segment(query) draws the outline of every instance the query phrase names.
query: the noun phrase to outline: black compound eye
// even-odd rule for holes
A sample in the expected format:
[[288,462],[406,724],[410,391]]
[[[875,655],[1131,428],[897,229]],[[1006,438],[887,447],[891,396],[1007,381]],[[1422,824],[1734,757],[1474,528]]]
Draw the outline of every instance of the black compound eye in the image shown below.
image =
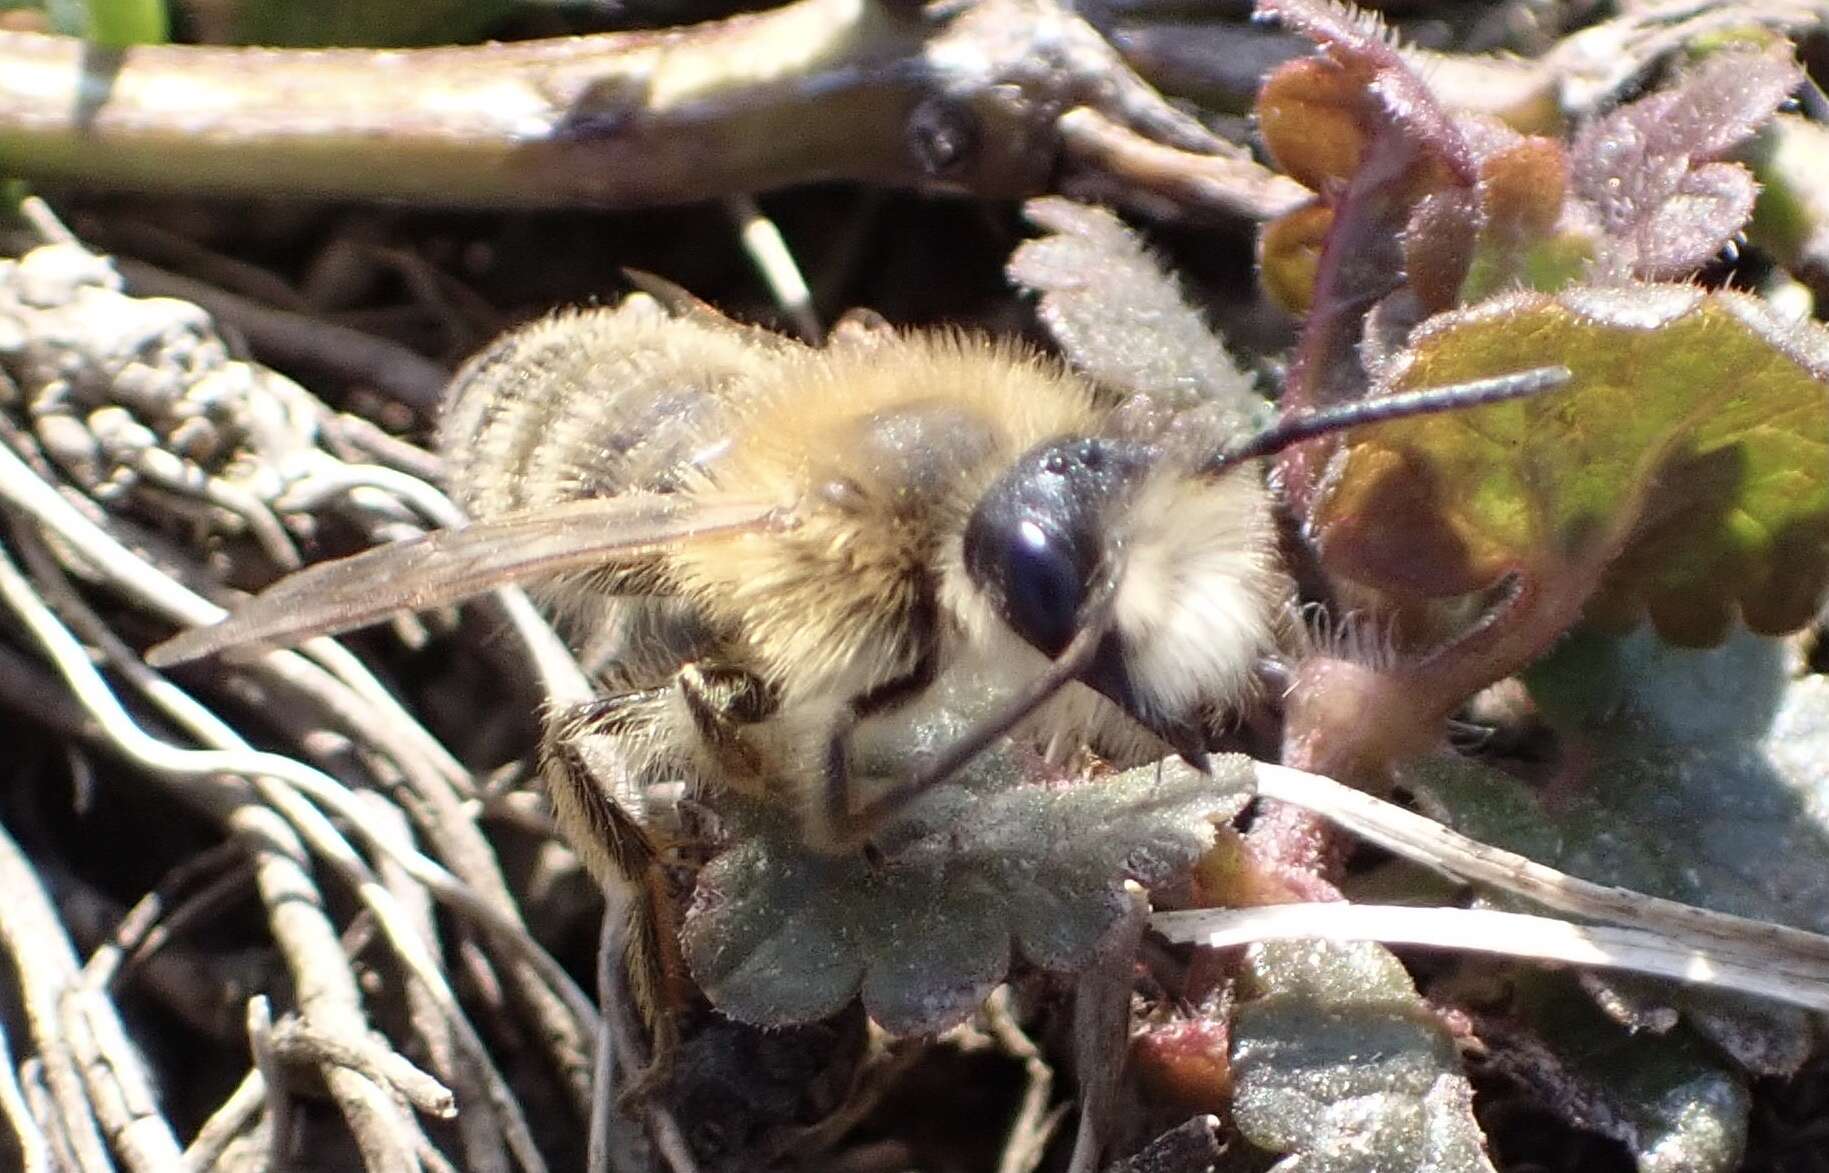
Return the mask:
[[988,490],[974,509],[964,536],[964,566],[972,581],[992,598],[1003,619],[1018,635],[1052,658],[1060,655],[1074,637],[1089,588],[1106,556],[1108,523],[1138,482],[1154,465],[1159,454],[1145,446],[1103,438],[1069,437],[1040,444],[1022,455]]
[[1071,549],[1049,535],[1041,525],[1026,518],[1002,536],[1006,542],[1003,578],[1005,619],[1030,642],[1050,656],[1058,655],[1072,639],[1086,589],[1085,579]]

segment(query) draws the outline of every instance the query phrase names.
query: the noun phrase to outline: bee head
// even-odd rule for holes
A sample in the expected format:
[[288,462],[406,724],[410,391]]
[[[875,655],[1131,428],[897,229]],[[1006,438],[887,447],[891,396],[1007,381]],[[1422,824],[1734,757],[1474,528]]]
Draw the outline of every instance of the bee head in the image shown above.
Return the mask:
[[1191,762],[1200,764],[1206,751],[1206,697],[1161,676],[1163,627],[1159,599],[1139,608],[1137,598],[1161,595],[1161,585],[1136,582],[1129,572],[1139,552],[1148,563],[1161,561],[1155,545],[1176,539],[1138,527],[1138,510],[1159,494],[1161,451],[1147,444],[1114,439],[1072,438],[1048,441],[1030,450],[992,486],[974,509],[964,536],[963,553],[967,574],[1011,631],[1052,659],[1060,659],[1077,638],[1097,634],[1075,678],[1098,691]]

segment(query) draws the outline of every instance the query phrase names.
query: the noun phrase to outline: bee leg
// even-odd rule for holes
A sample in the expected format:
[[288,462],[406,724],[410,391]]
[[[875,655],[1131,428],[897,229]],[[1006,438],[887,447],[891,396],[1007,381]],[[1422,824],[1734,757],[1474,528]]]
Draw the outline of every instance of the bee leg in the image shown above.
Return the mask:
[[854,807],[850,756],[851,738],[858,724],[865,718],[893,710],[923,693],[939,675],[937,650],[928,645],[907,673],[852,699],[828,733],[823,758],[823,802],[819,809],[821,826],[809,829],[829,847],[839,850],[860,847],[897,812],[950,775],[950,771],[935,773],[923,770],[899,782],[861,807]]
[[627,732],[641,693],[552,709],[546,714],[538,764],[545,781],[559,829],[624,921],[619,931],[628,989],[651,1038],[652,1057],[648,1069],[635,1078],[638,1088],[651,1087],[664,1076],[677,1045],[675,1014],[684,1004],[687,987],[668,884],[655,843],[639,822],[607,789],[581,753],[579,743],[584,737]]
[[[779,695],[767,681],[745,669],[690,662],[681,668],[674,681],[703,746],[718,768],[715,774],[730,784],[742,778],[758,789],[765,780],[765,762],[743,734],[741,727],[760,723],[774,716],[779,706]],[[739,781],[736,788],[746,789]]]

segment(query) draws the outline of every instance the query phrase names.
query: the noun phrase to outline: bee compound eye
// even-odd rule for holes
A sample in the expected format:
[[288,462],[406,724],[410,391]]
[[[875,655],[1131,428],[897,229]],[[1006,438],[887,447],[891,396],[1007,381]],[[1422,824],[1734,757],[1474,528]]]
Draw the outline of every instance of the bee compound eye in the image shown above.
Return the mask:
[[1150,448],[1097,437],[1068,437],[1042,443],[1024,454],[990,487],[973,512],[965,537],[964,551],[967,574],[992,601],[1007,624],[1026,641],[1050,656],[1058,656],[1074,638],[1089,588],[1106,556],[1108,525],[1140,477],[1147,474],[1158,454]]
[[1009,624],[1030,643],[1051,656],[1059,654],[1071,640],[1086,591],[1085,578],[1070,549],[1033,519],[1022,519],[1009,534],[1004,556],[1004,617]]

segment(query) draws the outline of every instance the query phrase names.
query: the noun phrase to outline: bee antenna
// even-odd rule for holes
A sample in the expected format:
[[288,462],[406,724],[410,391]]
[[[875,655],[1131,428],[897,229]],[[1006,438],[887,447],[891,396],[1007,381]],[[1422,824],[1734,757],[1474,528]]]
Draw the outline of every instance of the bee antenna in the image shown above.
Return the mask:
[[1271,455],[1298,443],[1330,433],[1413,416],[1473,407],[1532,396],[1563,386],[1573,377],[1568,367],[1559,364],[1444,386],[1361,400],[1289,416],[1228,447],[1213,457],[1204,470],[1210,476],[1250,459]]

